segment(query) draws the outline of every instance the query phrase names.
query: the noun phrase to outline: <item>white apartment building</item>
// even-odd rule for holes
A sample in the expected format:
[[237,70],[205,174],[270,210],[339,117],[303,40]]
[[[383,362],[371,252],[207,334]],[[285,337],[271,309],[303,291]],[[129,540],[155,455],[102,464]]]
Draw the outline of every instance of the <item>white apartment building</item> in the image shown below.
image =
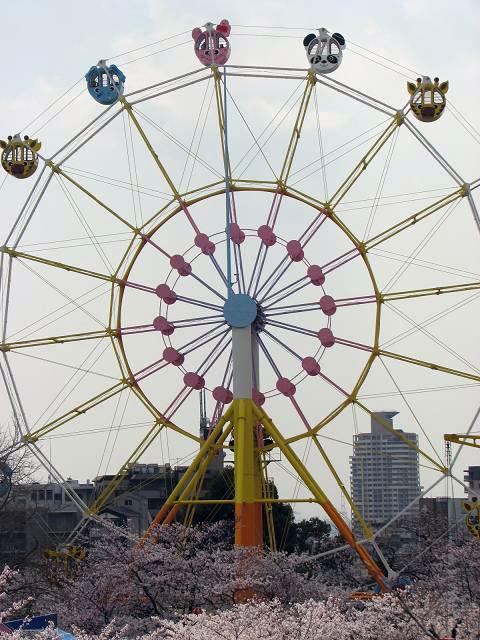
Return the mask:
[[[417,451],[404,441],[407,440],[418,447],[418,434],[405,432],[400,429],[394,429],[395,434],[391,433],[381,422],[387,423],[393,430],[393,418],[399,413],[395,411],[380,411],[371,415],[371,433],[360,433],[354,436],[353,453],[350,459],[352,497],[360,513],[368,524],[375,526],[383,525],[415,499],[421,493],[419,470],[419,459]],[[352,513],[353,524],[358,524]]]

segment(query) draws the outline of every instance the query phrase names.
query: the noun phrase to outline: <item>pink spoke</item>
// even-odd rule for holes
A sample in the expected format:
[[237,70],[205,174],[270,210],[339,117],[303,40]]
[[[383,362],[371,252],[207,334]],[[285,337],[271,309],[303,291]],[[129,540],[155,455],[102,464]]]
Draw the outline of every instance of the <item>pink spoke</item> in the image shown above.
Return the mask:
[[140,290],[151,293],[155,293],[155,288],[144,285],[137,283],[120,279],[115,280],[119,285],[123,285],[123,286]]
[[327,263],[321,267],[325,275],[333,271],[342,266],[353,259],[357,258],[361,255],[358,249],[356,247]]
[[348,398],[350,397],[350,394],[345,390],[328,377],[320,371],[319,375],[327,382],[332,386],[338,390],[342,395]]
[[335,300],[336,306],[339,307],[350,306],[355,305],[372,303],[376,302],[376,295],[368,295],[366,296],[360,296],[348,298],[344,298]]
[[367,345],[360,343],[340,338],[336,337],[335,338],[335,342],[342,345],[355,348],[361,350],[366,351],[371,353],[373,350],[373,348]]

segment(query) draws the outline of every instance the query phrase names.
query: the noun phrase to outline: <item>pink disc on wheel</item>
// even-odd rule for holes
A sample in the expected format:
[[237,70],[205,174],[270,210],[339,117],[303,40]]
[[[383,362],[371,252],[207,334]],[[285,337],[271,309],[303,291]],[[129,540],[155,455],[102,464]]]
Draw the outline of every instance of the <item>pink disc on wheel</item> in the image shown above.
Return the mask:
[[205,386],[205,382],[204,378],[195,372],[187,372],[184,376],[183,380],[185,385],[190,387],[196,390],[201,390]]
[[292,261],[297,262],[301,261],[304,257],[304,252],[301,243],[297,240],[291,240],[286,244],[287,251]]
[[235,244],[239,245],[243,243],[245,239],[245,234],[242,230],[237,223],[231,223],[230,226],[230,235],[231,239]]
[[211,241],[207,235],[203,233],[199,233],[195,238],[194,242],[197,247],[201,250],[203,254],[208,255],[212,255],[215,251],[215,244]]
[[173,347],[166,347],[163,352],[163,359],[170,364],[177,366],[181,366],[184,361],[184,356]]
[[262,240],[263,244],[269,247],[274,245],[277,239],[272,229],[267,225],[262,225],[258,228],[257,233],[258,237]]
[[316,286],[320,286],[324,284],[325,280],[325,276],[320,266],[316,265],[310,265],[307,271],[307,274],[310,279],[312,284]]
[[320,372],[320,366],[316,359],[309,356],[302,359],[302,366],[306,373],[311,376],[317,376]]
[[175,292],[166,284],[161,284],[156,287],[155,291],[157,296],[163,300],[165,304],[170,305],[175,303],[177,299]]
[[296,391],[295,385],[287,378],[282,377],[277,380],[276,387],[278,391],[287,397],[293,397]]
[[332,331],[328,328],[322,328],[317,334],[322,346],[327,347],[332,347],[335,343],[335,338]]
[[265,395],[257,389],[253,388],[252,391],[252,398],[254,402],[257,406],[262,406],[265,402]]
[[190,264],[184,260],[183,256],[177,254],[170,257],[170,264],[173,269],[177,270],[180,276],[187,276],[191,273],[192,269]]
[[325,295],[319,300],[320,307],[324,314],[328,316],[334,315],[337,309],[334,299],[330,295]]
[[174,330],[174,325],[168,322],[166,318],[162,316],[157,316],[153,321],[153,325],[156,330],[161,332],[164,335],[169,335],[173,334]]
[[213,390],[212,394],[214,399],[218,402],[225,404],[230,404],[233,399],[233,394],[230,390],[226,388],[221,386],[216,386]]

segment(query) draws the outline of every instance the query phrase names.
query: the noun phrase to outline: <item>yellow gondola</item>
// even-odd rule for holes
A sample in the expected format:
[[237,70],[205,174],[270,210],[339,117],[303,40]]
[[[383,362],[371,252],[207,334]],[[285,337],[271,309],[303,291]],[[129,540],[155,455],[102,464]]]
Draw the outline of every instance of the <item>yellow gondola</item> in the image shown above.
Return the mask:
[[448,92],[449,84],[447,80],[439,84],[439,78],[435,77],[433,83],[427,75],[422,78],[417,78],[417,84],[410,82],[407,83],[408,90],[411,96],[410,101],[410,106],[413,113],[417,119],[423,122],[431,122],[439,119],[444,111],[446,104],[446,99],[445,94]]
[[36,171],[38,164],[38,157],[37,153],[41,147],[41,143],[36,139],[30,139],[27,135],[22,139],[19,134],[8,136],[8,141],[0,140],[0,146],[3,150],[1,157],[1,163],[4,170],[14,177],[21,179],[29,177]]

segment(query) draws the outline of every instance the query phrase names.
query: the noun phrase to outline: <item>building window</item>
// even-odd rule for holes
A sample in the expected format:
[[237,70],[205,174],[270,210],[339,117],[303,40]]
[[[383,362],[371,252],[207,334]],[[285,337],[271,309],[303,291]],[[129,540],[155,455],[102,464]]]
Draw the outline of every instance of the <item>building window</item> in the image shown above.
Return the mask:
[[52,500],[53,492],[52,490],[47,490],[46,493],[46,497],[47,501]]
[[37,497],[37,493],[36,491],[32,491],[30,497],[32,501],[36,501]]
[[127,506],[132,506],[133,504],[133,500],[131,499],[125,499],[124,503],[126,507]]

